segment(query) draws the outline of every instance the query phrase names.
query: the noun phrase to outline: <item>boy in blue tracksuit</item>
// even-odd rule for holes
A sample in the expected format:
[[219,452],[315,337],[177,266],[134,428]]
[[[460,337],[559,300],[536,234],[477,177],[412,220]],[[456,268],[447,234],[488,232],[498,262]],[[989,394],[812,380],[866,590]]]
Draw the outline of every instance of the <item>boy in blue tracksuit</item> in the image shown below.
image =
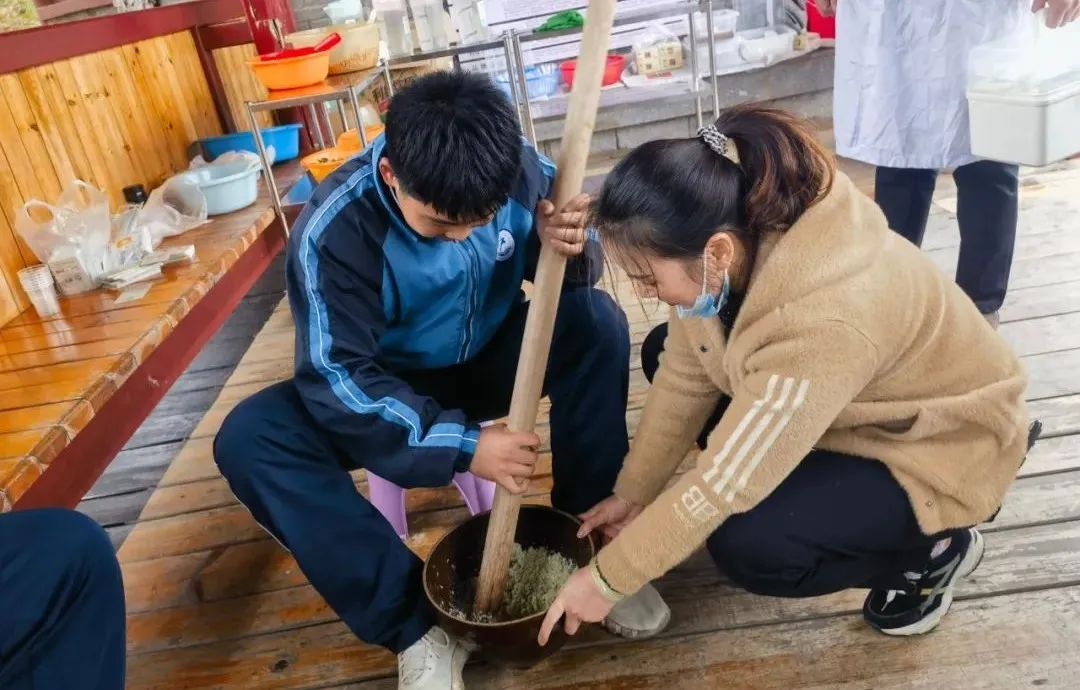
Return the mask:
[[522,141],[511,105],[485,76],[442,72],[419,79],[392,99],[384,136],[322,183],[296,223],[288,245],[288,293],[296,327],[295,376],[242,402],[225,421],[215,444],[215,457],[224,476],[255,518],[291,551],[313,585],[360,638],[399,653],[400,688],[458,688],[466,650],[435,626],[423,593],[420,562],[355,487],[347,471],[362,467],[404,487],[446,486],[455,472],[468,470],[520,493],[537,459],[535,434],[515,434],[500,426],[480,428],[478,423],[507,413],[528,305],[520,286],[532,278],[542,241],[570,257],[544,386],[552,401],[553,505],[578,514],[610,494],[627,448],[625,418],[629,353],[628,324],[616,302],[593,286],[603,269],[600,249],[584,232],[586,197],[577,198],[556,214],[549,200],[555,166]]

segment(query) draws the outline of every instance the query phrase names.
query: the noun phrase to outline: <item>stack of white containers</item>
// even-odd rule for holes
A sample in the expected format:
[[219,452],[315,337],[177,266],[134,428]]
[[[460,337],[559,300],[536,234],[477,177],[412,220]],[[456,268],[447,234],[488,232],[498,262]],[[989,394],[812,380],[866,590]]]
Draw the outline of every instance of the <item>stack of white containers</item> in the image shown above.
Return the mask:
[[1080,153],[1080,21],[1059,29],[1047,29],[1043,23],[1044,14],[1035,14],[1024,29],[1000,40],[977,47],[970,53],[967,95],[970,113],[971,147],[975,155],[990,159],[1035,166],[1041,166]]
[[443,8],[443,0],[407,0],[412,15],[420,50],[427,51],[443,49],[447,48],[450,42],[446,15]]

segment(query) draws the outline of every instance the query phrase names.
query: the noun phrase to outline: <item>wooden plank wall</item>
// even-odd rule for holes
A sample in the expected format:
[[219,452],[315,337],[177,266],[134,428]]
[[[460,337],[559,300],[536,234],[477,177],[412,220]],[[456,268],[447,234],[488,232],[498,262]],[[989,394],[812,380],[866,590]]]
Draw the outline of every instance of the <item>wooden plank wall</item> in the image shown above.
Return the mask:
[[[212,50],[212,54],[220,75],[233,119],[239,132],[251,130],[244,102],[266,98],[267,90],[255,77],[247,65],[247,60],[257,55],[255,45],[251,43]],[[273,125],[270,113],[259,113],[258,117],[261,128]]]
[[176,171],[187,168],[189,144],[200,138],[222,133],[191,33],[184,31],[73,58],[0,75],[0,325],[30,306],[18,287],[17,270],[39,262],[17,236],[14,223],[17,210],[30,198],[55,201],[65,183],[74,178],[84,179],[107,192],[114,210],[122,204],[122,188],[139,182],[151,188]]

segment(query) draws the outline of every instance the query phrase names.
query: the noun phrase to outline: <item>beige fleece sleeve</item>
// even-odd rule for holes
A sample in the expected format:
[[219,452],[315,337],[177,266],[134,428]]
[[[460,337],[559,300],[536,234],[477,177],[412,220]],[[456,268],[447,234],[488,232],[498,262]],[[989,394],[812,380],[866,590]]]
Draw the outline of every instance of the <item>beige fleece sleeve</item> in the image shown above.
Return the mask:
[[704,370],[698,357],[691,349],[684,325],[673,314],[669,321],[669,329],[659,368],[648,392],[641,420],[614,489],[616,495],[637,505],[647,505],[658,495],[692,446],[708,418],[718,404],[722,394]]
[[746,357],[744,378],[736,388],[735,395],[695,466],[663,493],[598,554],[598,564],[606,580],[618,591],[632,594],[645,583],[660,576],[692,554],[729,515],[748,511],[773,491],[813,447],[843,409],[869,382],[877,365],[876,349],[862,334],[843,324],[825,321],[799,333],[782,334]]

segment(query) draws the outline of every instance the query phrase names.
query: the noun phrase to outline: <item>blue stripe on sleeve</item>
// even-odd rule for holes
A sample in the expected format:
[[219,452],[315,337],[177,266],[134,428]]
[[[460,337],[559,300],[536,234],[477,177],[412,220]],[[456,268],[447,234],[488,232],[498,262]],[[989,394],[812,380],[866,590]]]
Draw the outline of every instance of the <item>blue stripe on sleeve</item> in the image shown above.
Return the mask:
[[556,164],[546,156],[538,151],[536,151],[542,172],[549,180],[553,180],[556,175]]
[[411,447],[441,447],[474,450],[478,439],[478,432],[455,423],[441,423],[432,425],[426,437],[421,438],[422,427],[418,414],[405,403],[392,397],[385,397],[375,400],[366,395],[344,368],[330,358],[332,342],[326,305],[316,288],[318,277],[318,260],[317,243],[337,213],[348,203],[357,197],[356,189],[373,170],[365,165],[348,178],[344,183],[328,195],[327,199],[306,225],[301,240],[300,261],[305,278],[308,307],[308,355],[315,368],[327,381],[337,398],[349,409],[360,414],[375,414],[387,421],[405,428],[409,432],[407,442]]

